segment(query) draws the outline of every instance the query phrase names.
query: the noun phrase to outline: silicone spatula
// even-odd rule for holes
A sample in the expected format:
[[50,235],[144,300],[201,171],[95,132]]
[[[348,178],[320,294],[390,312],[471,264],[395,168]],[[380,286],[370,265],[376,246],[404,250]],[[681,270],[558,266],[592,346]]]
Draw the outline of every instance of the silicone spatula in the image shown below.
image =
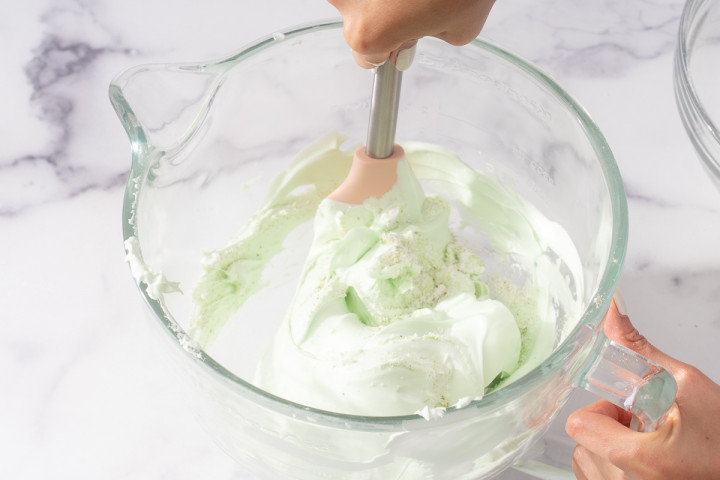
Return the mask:
[[359,148],[355,151],[351,168],[344,182],[327,197],[331,199],[351,204],[361,204],[370,197],[379,198],[393,187],[397,180],[397,164],[404,156],[404,149],[394,143],[396,129],[402,74],[389,60],[375,69],[366,147]]

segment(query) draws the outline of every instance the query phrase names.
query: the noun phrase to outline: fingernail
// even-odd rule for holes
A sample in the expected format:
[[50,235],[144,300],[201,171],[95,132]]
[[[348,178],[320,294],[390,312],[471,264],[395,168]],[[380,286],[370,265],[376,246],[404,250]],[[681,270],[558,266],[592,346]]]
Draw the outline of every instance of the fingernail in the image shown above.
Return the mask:
[[616,290],[613,296],[613,299],[617,309],[620,314],[624,316],[627,316],[627,309],[624,300],[622,296],[618,290]]
[[413,45],[412,47],[402,50],[397,54],[396,65],[397,70],[401,71],[405,71],[412,65],[414,58],[416,50],[416,45]]

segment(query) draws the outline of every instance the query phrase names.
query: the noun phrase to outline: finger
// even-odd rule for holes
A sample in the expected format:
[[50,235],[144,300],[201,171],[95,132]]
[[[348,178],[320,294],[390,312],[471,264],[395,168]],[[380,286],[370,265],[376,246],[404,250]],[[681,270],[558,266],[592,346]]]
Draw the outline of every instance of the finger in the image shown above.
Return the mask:
[[397,50],[391,53],[389,58],[399,71],[403,71],[407,70],[413,62],[416,50],[417,40],[412,40],[407,42]]
[[624,426],[629,427],[633,415],[626,410],[606,400],[602,399],[601,399],[578,410],[581,411],[604,415],[614,420]]
[[478,36],[484,27],[487,18],[495,1],[486,1],[484,2],[474,2],[474,8],[465,15],[459,17],[455,16],[451,24],[447,26],[441,33],[430,34],[453,45],[460,46],[468,44]]
[[680,369],[684,364],[676,360],[653,346],[632,324],[629,317],[626,313],[624,302],[617,292],[604,319],[604,331],[608,338],[646,357],[656,363],[664,367],[672,373]]
[[356,51],[351,52],[357,64],[361,67],[366,69],[370,69],[375,68],[381,65],[386,61],[387,61],[390,54],[390,51],[386,54],[382,54],[368,55],[362,54]]
[[343,33],[346,41],[353,51],[357,62],[361,66],[368,68],[381,64],[392,56],[393,61],[397,53],[417,43],[418,35],[414,34],[413,26],[406,23],[398,25],[392,23],[393,16],[389,15],[378,18],[370,16],[343,15]]
[[597,456],[579,444],[573,451],[572,458],[572,465],[573,471],[578,479],[589,480],[597,480],[602,479],[601,474],[595,460]]
[[605,400],[601,400],[576,411],[570,415],[566,423],[566,433],[578,443],[596,455],[622,468],[632,462],[634,453],[632,447],[636,445],[639,440],[639,435],[646,435],[631,430],[623,424],[629,423],[628,413],[616,406]]
[[573,460],[572,465],[573,471],[578,479],[597,480],[603,480],[624,479],[625,475],[623,471],[608,461],[602,458],[580,445],[573,450]]
[[345,7],[348,3],[348,0],[326,0],[337,9],[341,11],[341,9]]
[[584,463],[581,458],[582,454],[579,449],[584,447],[576,446],[573,452],[572,457],[572,469],[575,476],[579,480],[589,480],[589,477],[585,474],[585,470]]
[[403,71],[407,70],[411,65],[415,55],[417,40],[412,40],[405,43],[398,49],[392,52],[382,54],[366,55],[353,50],[353,56],[357,64],[362,67],[368,69],[379,67],[386,61],[390,61],[395,65],[398,70]]

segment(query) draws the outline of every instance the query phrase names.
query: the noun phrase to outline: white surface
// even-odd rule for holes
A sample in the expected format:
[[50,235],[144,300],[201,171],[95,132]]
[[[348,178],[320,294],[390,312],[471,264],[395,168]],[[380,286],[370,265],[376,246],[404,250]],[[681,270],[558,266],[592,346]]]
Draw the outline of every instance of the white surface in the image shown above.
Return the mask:
[[[2,314],[0,342],[0,478],[29,479],[168,478],[250,479],[200,431],[154,360],[145,309],[123,261],[120,221],[121,198],[130,161],[129,143],[106,97],[109,80],[123,69],[143,62],[215,59],[271,31],[337,14],[324,0],[224,0],[188,1],[33,0],[15,3],[0,19],[0,60],[5,64],[0,92],[0,302]],[[542,66],[583,104],[605,134],[622,171],[629,199],[631,235],[621,287],[634,323],[661,349],[701,368],[718,382],[720,367],[710,351],[720,332],[720,193],[705,175],[680,122],[672,92],[672,58],[682,1],[594,2],[518,0],[497,4],[483,35]],[[590,398],[581,392],[561,414]]]

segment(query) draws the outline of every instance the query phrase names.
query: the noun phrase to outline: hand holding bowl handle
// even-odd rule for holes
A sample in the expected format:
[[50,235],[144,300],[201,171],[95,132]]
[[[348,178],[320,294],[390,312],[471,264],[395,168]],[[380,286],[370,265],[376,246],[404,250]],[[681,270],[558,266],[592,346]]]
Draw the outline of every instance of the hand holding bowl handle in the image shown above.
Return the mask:
[[573,413],[566,423],[566,431],[578,444],[573,453],[573,469],[578,479],[691,479],[720,478],[720,456],[717,449],[720,444],[720,387],[697,369],[671,357],[651,345],[632,325],[621,302],[614,301],[605,318],[604,331],[608,338],[660,365],[672,374],[677,383],[677,394],[674,402],[655,431],[639,432],[632,429],[633,414],[607,400],[600,400]]

